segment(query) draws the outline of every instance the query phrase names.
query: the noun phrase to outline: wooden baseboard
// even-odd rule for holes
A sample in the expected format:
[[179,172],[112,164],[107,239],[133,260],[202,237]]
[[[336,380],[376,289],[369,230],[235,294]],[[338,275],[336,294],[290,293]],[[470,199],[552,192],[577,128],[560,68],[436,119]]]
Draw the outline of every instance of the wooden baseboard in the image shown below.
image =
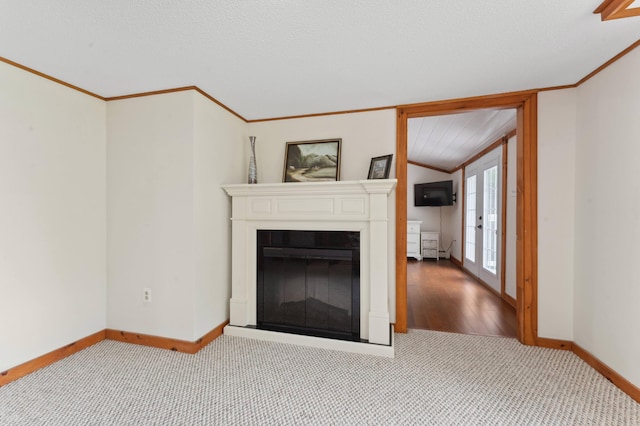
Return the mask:
[[450,256],[449,260],[456,266],[461,269],[462,269],[462,262],[456,258],[452,256]]
[[228,320],[219,325],[199,339],[194,342],[149,335],[110,329],[106,329],[106,338],[111,340],[170,350],[192,354],[196,353],[216,338],[222,334],[224,328],[229,322]]
[[538,337],[536,340],[536,346],[547,348],[565,350],[572,350],[573,346],[573,342],[564,340],[557,339],[543,338]]
[[184,341],[140,334],[107,329],[98,332],[62,347],[39,357],[0,373],[0,387],[11,382],[78,352],[103,340],[107,339],[178,351],[193,354],[197,352],[218,337],[223,334],[223,329],[230,321],[225,321],[199,339],[194,342]]
[[[114,330],[109,329],[100,331],[27,362],[0,373],[0,387],[78,352],[103,340],[107,339],[194,354],[221,335],[225,326],[230,322],[227,320],[194,342],[180,340]],[[610,381],[633,399],[640,404],[640,389],[634,385],[583,348],[572,342],[558,339],[536,338],[536,345],[541,347],[564,350],[571,350],[580,358]]]
[[219,325],[199,339],[195,343],[201,346],[199,350],[203,348],[217,338],[223,334],[223,330],[225,326],[229,324],[229,319]]
[[462,265],[460,267],[465,273],[471,277],[480,284],[486,288],[498,297],[502,299],[502,295],[496,290],[483,280],[477,276],[468,269]]
[[472,273],[472,272],[462,265],[462,263],[455,258],[451,257],[451,261],[463,271],[474,279],[498,297],[508,303],[512,307],[516,310],[517,303],[515,299],[505,293],[504,295],[500,293],[479,277]]
[[515,309],[517,305],[516,299],[505,293],[502,295],[502,299],[504,300]]
[[47,366],[76,353],[105,339],[106,334],[103,330],[76,341],[39,357],[0,373],[0,387],[27,375],[37,370]]
[[640,403],[640,389],[598,359],[590,353],[575,343],[572,343],[572,351],[579,357],[602,375],[634,400]]

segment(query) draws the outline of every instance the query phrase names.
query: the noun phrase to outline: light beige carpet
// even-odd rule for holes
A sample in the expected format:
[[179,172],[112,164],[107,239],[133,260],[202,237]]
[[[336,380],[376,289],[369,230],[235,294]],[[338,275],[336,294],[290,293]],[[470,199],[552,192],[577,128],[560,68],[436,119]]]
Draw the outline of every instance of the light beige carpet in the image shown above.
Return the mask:
[[640,425],[640,406],[570,352],[521,346],[515,339],[472,336],[426,331],[412,331],[406,335],[396,335],[396,359],[389,359],[223,336],[195,355],[190,355],[110,341],[105,341],[17,381],[0,388],[0,425],[270,425],[274,424],[473,425]]

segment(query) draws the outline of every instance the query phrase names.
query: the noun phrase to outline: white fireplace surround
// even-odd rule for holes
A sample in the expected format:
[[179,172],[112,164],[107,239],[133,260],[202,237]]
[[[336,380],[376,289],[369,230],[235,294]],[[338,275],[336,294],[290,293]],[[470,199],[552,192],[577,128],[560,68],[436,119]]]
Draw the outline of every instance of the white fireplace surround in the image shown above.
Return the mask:
[[[232,291],[230,303],[230,324],[224,329],[226,334],[356,352],[393,356],[392,337],[389,315],[388,276],[388,199],[396,184],[396,179],[352,181],[222,185],[223,189],[232,197]],[[275,230],[360,231],[360,334],[369,344],[343,341],[259,330],[251,327],[257,325],[257,233],[258,229]]]

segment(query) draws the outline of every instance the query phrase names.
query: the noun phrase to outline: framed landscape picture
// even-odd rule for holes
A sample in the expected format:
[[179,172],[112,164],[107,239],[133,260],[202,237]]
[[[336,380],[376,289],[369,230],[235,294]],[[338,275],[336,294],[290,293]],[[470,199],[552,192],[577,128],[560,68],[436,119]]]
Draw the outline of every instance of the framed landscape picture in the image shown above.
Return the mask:
[[368,179],[388,179],[392,161],[393,154],[372,158],[371,161],[368,177]]
[[334,139],[294,142],[287,142],[285,150],[285,158],[283,174],[283,182],[302,182],[335,181],[339,181],[340,168],[341,138]]

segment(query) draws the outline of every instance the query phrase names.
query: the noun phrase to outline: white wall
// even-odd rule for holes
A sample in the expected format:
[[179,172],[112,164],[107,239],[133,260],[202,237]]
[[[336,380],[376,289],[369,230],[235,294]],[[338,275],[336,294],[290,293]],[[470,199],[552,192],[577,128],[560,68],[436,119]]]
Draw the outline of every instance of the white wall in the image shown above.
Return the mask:
[[462,170],[460,169],[450,175],[450,179],[453,180],[453,189],[456,194],[456,202],[454,206],[448,207],[450,211],[448,215],[444,215],[443,226],[443,240],[445,243],[444,248],[447,248],[452,241],[453,243],[450,255],[456,259],[462,262],[462,226],[463,214],[462,203],[461,201],[463,197],[462,188]]
[[[110,102],[108,106],[108,328],[191,341],[195,340],[228,319],[228,302],[230,290],[230,202],[219,185],[241,180],[242,141],[247,124],[193,90]],[[142,288],[151,288],[152,303],[142,302]]]
[[460,171],[453,174],[446,173],[423,167],[418,166],[411,164],[407,164],[407,216],[408,220],[422,220],[421,231],[435,231],[440,232],[440,250],[446,250],[454,239],[457,244],[452,245],[452,253],[457,259],[461,259],[455,255],[456,251],[456,245],[459,246],[461,235],[461,218],[459,205],[457,202],[452,206],[433,207],[415,206],[414,197],[414,185],[418,183],[435,182],[449,180],[453,180],[453,189],[454,193],[459,192],[459,182],[461,175]]
[[640,81],[637,75],[640,68],[640,48],[631,52],[577,88],[577,112],[575,200],[575,282],[574,341],[637,386],[640,386],[640,308],[640,280],[637,263],[640,258],[640,187],[637,176],[640,157]]
[[[112,101],[107,104],[107,138],[108,280],[108,328],[193,341],[193,316],[195,299],[193,262],[194,254],[194,165],[194,92],[190,91]],[[142,288],[151,288],[152,303],[142,303]]]
[[0,284],[0,372],[104,329],[106,324],[105,207],[105,102],[0,62],[0,200]]
[[[375,111],[312,117],[249,123],[249,134],[257,137],[256,143],[258,175],[258,182],[265,183],[282,182],[282,177],[286,142],[338,138],[342,138],[340,181],[367,179],[371,158],[389,154],[394,154],[390,177],[395,178],[396,117],[394,109]],[[395,190],[389,200],[389,265],[395,265]],[[389,271],[390,321],[395,322],[395,268],[391,267]],[[245,159],[248,165],[248,154]],[[243,170],[247,170],[246,165]]]
[[395,154],[389,178],[395,178],[396,117],[394,109],[376,111],[268,121],[249,123],[249,133],[257,137],[256,146],[258,165],[258,183],[282,182],[285,148],[285,142],[342,138],[340,181],[367,179],[371,157],[391,154]]
[[244,146],[248,145],[247,124],[201,95],[196,93],[195,100],[194,191],[195,239],[195,339],[200,337],[218,325],[229,319],[229,301],[231,294],[231,200],[220,187],[221,184],[246,182]]
[[573,196],[575,185],[576,104],[575,89],[541,92],[538,96],[538,333],[540,337],[573,340],[573,285],[574,279],[573,266],[575,209]]

